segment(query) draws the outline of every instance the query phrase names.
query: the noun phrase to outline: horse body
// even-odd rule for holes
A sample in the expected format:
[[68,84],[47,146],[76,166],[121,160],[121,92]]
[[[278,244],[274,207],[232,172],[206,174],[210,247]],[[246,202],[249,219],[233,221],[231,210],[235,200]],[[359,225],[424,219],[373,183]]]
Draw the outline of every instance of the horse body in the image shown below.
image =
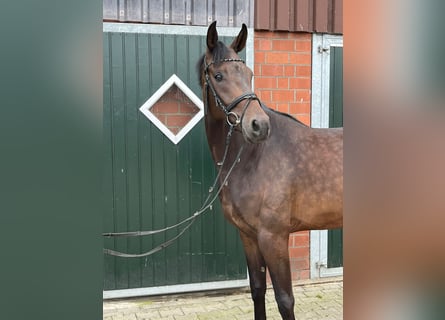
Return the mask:
[[[343,129],[314,129],[306,127],[297,121],[268,109],[272,132],[269,138],[260,144],[249,144],[244,149],[239,163],[235,168],[221,194],[221,200],[225,217],[239,229],[247,230],[252,236],[265,228],[273,232],[291,233],[299,231],[342,227],[342,189],[343,183],[342,160]],[[233,161],[238,150],[244,142],[242,137],[234,137],[227,162]],[[223,150],[223,145],[210,145],[215,163],[219,161]],[[222,135],[218,133],[220,140]]]
[[[265,319],[266,268],[269,269],[279,310],[283,319],[294,319],[294,307],[288,248],[289,234],[296,231],[320,229],[334,229],[342,226],[343,194],[343,129],[316,129],[310,128],[288,115],[271,110],[264,106],[254,94],[244,94],[250,89],[252,73],[239,59],[236,53],[244,48],[247,31],[245,25],[229,49],[217,42],[216,26],[214,22],[209,28],[207,38],[207,52],[199,62],[203,95],[206,106],[205,123],[208,142],[215,165],[221,162],[226,147],[225,138],[229,131],[228,118],[234,115],[240,121],[233,123],[234,129],[226,158],[222,166],[221,183],[226,176],[233,162],[238,161],[220,194],[220,198],[225,218],[238,228],[245,250],[249,273],[251,291],[255,309],[255,319]],[[232,109],[227,110],[224,103],[229,103]],[[240,158],[236,158],[241,147],[243,148]]]

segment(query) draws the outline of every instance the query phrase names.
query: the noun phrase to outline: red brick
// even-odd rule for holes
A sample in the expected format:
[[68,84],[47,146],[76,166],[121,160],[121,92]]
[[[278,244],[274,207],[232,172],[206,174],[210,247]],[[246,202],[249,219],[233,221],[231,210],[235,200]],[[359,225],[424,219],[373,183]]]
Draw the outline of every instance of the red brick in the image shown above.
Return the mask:
[[295,51],[302,52],[311,52],[312,48],[312,44],[311,41],[296,41],[295,46]]
[[255,48],[256,50],[269,51],[272,49],[272,40],[267,38],[262,38],[264,39],[258,39],[258,46]]
[[296,66],[296,73],[295,73],[297,77],[311,77],[311,66]]
[[179,111],[179,104],[175,101],[162,101],[164,102],[157,101],[152,107],[150,111],[154,114],[165,114],[178,113]]
[[254,36],[256,38],[273,38],[275,35],[275,33],[271,31],[255,31]]
[[289,109],[290,109],[290,113],[294,115],[309,114],[310,114],[311,107],[310,109],[310,103],[291,103]]
[[292,37],[291,32],[285,31],[275,31],[274,34],[275,34],[275,38],[280,39],[292,39]]
[[297,115],[296,117],[298,120],[302,122],[308,126],[310,126],[310,115],[302,114],[301,115]]
[[291,90],[274,90],[276,91],[272,91],[272,101],[277,102],[290,102],[294,101],[294,92]]
[[167,116],[167,127],[178,127],[182,128],[183,127],[188,123],[191,118],[190,116],[176,115],[171,115]]
[[267,63],[274,64],[274,63],[281,64],[285,64],[289,62],[289,55],[288,53],[276,52],[266,52],[265,62]]
[[290,234],[289,237],[288,247],[294,247],[294,243],[293,245],[294,241],[293,243],[294,235],[292,234]]
[[195,104],[189,103],[181,103],[180,106],[180,113],[183,114],[187,114],[193,116],[197,113],[199,112],[199,108],[194,105]]
[[295,39],[299,41],[307,41],[311,42],[312,40],[312,34],[310,33],[288,33],[292,36],[289,38]]
[[271,103],[267,106],[270,108],[274,110],[278,110],[278,104],[276,103]]
[[275,51],[295,51],[295,41],[293,40],[288,40],[274,39],[272,43],[272,49]]
[[256,63],[260,64],[265,63],[266,59],[265,56],[265,52],[257,51],[256,50],[254,55],[255,63]]
[[262,66],[263,65],[256,63],[255,62],[254,69],[254,75],[258,76],[262,75],[262,70],[261,72]]
[[289,87],[289,82],[288,78],[278,78],[277,81],[277,87],[281,89],[288,89]]
[[289,86],[290,88],[301,89],[310,89],[311,87],[311,79],[309,78],[291,78],[289,82]]
[[311,54],[309,53],[290,53],[289,56],[289,63],[297,64],[302,65],[310,65],[311,63]]
[[255,82],[255,88],[260,89],[273,89],[277,87],[277,83],[276,78],[272,77],[257,77],[259,78],[255,78],[254,84]]
[[260,98],[264,103],[269,102],[272,100],[271,95],[271,90],[258,90],[257,94],[258,93]]
[[306,257],[302,259],[291,259],[290,263],[291,267],[291,269],[296,270],[308,269],[310,267],[309,263],[309,259],[310,258]]
[[167,124],[166,121],[166,116],[161,114],[154,114],[159,121],[165,125]]
[[284,75],[287,76],[294,77],[296,74],[296,67],[292,65],[285,65],[284,68]]
[[299,280],[305,280],[310,278],[310,270],[301,270],[299,273],[298,281]]
[[296,95],[296,101],[300,103],[305,102],[310,102],[311,100],[311,94],[310,90],[297,90]]
[[262,72],[262,76],[284,76],[284,66],[282,65],[275,65],[277,64],[271,65],[265,64],[261,66]]
[[300,231],[302,232],[298,232],[291,234],[291,235],[293,239],[293,246],[296,247],[309,246],[309,231]]
[[176,135],[182,128],[183,127],[170,127],[172,126],[168,127],[168,128],[172,133]]
[[309,255],[309,248],[305,247],[300,247],[296,248],[289,248],[289,256],[292,258],[303,258]]
[[289,104],[285,103],[278,103],[277,105],[276,103],[275,110],[276,110],[280,112],[287,113],[289,113]]

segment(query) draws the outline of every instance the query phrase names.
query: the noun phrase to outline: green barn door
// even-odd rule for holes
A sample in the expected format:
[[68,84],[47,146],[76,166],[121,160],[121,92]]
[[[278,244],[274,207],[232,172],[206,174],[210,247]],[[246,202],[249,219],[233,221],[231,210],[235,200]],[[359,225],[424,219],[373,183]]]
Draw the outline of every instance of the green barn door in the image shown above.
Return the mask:
[[[330,58],[329,105],[329,127],[343,127],[343,47],[330,47]],[[328,230],[328,262],[327,264],[328,268],[339,267],[343,266],[343,229]]]
[[[105,32],[104,37],[104,142],[105,148],[104,177],[104,232],[116,232],[159,229],[178,223],[200,208],[215,177],[215,171],[208,147],[202,119],[177,145],[171,142],[139,109],[165,81],[175,74],[201,99],[201,93],[194,65],[205,48],[205,36],[185,35]],[[225,221],[218,200],[212,210],[201,216],[183,236],[171,246],[150,256],[141,258],[123,258],[104,255],[104,290],[143,288],[231,280],[246,279],[246,267],[243,249],[236,229]],[[171,230],[165,233],[139,238],[104,238],[104,247],[122,252],[133,253],[145,252],[178,234],[179,230]]]

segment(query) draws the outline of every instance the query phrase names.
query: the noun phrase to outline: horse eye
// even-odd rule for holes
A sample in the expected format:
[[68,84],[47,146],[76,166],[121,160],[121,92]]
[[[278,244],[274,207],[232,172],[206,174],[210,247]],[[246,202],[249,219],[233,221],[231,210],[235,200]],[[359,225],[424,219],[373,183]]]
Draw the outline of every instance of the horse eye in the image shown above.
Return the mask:
[[216,80],[217,81],[219,82],[223,80],[223,75],[219,72],[217,73],[216,73],[214,77]]

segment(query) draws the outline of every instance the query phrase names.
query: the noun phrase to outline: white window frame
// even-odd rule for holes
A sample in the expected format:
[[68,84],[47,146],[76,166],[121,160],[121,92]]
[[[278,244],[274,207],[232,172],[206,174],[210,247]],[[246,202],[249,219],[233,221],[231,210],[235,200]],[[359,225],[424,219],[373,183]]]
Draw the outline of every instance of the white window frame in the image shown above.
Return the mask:
[[[181,79],[174,73],[140,108],[139,109],[152,123],[158,127],[163,134],[171,140],[174,144],[178,144],[187,134],[204,116],[204,108],[203,103]],[[176,85],[181,92],[196,106],[199,110],[176,135],[150,111],[151,109],[173,85]]]
[[[313,34],[312,43],[312,83],[311,114],[311,127],[318,128],[329,128],[329,91],[330,69],[330,47],[343,47],[343,36],[323,34]],[[327,268],[328,252],[328,230],[312,230],[310,233],[310,275],[311,279],[343,275],[343,267]]]

